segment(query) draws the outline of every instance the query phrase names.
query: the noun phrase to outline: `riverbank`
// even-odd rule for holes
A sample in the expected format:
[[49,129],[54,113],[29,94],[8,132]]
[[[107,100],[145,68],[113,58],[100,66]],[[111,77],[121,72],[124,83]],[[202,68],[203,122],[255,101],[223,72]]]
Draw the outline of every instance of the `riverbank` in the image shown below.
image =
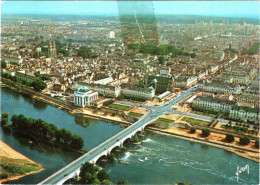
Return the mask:
[[[13,160],[20,160],[18,161],[24,160],[28,162],[26,163],[30,163],[34,165],[33,166],[37,165],[39,169],[36,171],[31,171],[22,175],[19,175],[11,176],[5,179],[0,179],[0,183],[7,182],[5,181],[15,180],[28,175],[41,172],[41,171],[45,169],[39,164],[32,160],[20,153],[16,151],[12,148],[2,141],[0,139],[0,157],[2,157]],[[3,173],[2,170],[1,173]],[[2,160],[1,163],[2,165]]]
[[[174,130],[168,130],[157,128],[150,127],[152,128],[148,130],[154,131],[160,134],[166,134],[170,135],[191,141],[204,143],[212,146],[225,149],[243,157],[259,162],[259,150],[244,149],[244,147],[238,145],[236,146],[226,143],[223,142],[219,140],[205,140],[205,138],[201,138],[198,134],[197,136],[188,134],[188,131],[182,132]],[[62,108],[70,112],[70,113],[80,115],[84,117],[88,117],[92,119],[102,120],[125,126],[128,126],[132,123],[125,121],[124,121],[118,116],[111,116],[110,114],[104,115],[100,115],[102,114],[95,113],[89,109],[82,110],[82,108],[75,108],[72,105],[69,109],[67,104],[65,102],[63,106],[59,101],[59,103],[55,102],[51,102],[50,100],[46,100],[42,97],[38,97],[35,93],[32,97],[39,100],[57,107]],[[212,133],[212,135],[214,134],[216,133]]]
[[152,127],[148,129],[156,133],[170,136],[186,140],[203,144],[206,144],[215,147],[227,150],[240,156],[254,161],[259,163],[260,162],[259,155],[259,149],[257,149],[254,145],[254,143],[250,143],[250,144],[245,146],[241,146],[239,143],[239,138],[235,137],[235,141],[233,143],[229,143],[223,142],[224,137],[226,136],[221,134],[215,133],[211,133],[209,137],[205,138],[201,137],[201,135],[202,131],[197,129],[197,132],[193,134],[192,135],[188,129],[172,128],[163,130]]

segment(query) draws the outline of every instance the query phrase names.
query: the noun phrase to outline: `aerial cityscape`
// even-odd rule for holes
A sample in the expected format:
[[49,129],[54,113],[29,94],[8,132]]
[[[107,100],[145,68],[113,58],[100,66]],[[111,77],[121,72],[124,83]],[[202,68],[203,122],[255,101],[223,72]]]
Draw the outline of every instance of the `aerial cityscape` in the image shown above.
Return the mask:
[[259,184],[259,124],[260,116],[259,107],[260,1],[91,1],[8,1],[1,4],[1,83],[0,182],[4,184],[176,184]]

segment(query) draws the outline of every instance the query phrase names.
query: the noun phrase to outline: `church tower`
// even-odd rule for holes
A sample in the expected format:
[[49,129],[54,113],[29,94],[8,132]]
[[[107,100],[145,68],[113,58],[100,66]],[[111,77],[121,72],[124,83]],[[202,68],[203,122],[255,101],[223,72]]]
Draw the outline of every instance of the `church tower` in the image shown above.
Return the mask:
[[57,56],[56,45],[54,41],[50,42],[52,41],[49,42],[49,47],[48,54],[50,58],[57,58]]

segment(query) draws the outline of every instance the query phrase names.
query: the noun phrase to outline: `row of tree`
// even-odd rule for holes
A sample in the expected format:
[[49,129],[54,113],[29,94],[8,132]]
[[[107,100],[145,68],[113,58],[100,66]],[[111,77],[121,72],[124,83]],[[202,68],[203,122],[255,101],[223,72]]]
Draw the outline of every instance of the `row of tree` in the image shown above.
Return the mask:
[[[100,168],[91,163],[88,162],[83,165],[82,166],[80,170],[79,178],[78,183],[81,184],[114,184],[110,181],[110,177],[104,169],[100,170]],[[126,180],[122,179],[118,181],[117,184],[122,184],[129,185],[129,184]]]
[[[242,145],[248,145],[250,142],[250,138],[249,138],[246,136],[241,136],[239,142]],[[226,134],[226,138],[224,140],[225,142],[232,143],[235,139],[235,137],[231,134]],[[211,131],[209,129],[205,128],[203,129],[202,130],[202,136],[204,137],[208,137],[210,135]],[[191,127],[190,129],[190,133],[196,133],[196,129],[195,127]],[[256,140],[255,143],[255,147],[259,147],[259,140]]]
[[42,80],[50,80],[51,79],[49,75],[40,74],[40,72],[35,72],[34,75]]
[[28,137],[33,140],[46,143],[51,144],[54,146],[60,147],[65,150],[79,150],[83,148],[84,143],[83,139],[79,135],[73,134],[68,130],[64,129],[59,129],[53,124],[48,123],[40,119],[27,118],[22,114],[18,115],[14,114],[11,119],[12,123],[12,127],[15,131]]
[[1,71],[1,77],[3,77],[7,79],[9,79],[15,82],[24,84],[25,85],[31,87],[33,87],[35,91],[40,92],[47,87],[47,84],[40,78],[36,78],[35,80],[31,81],[30,81],[23,79],[18,79],[18,77],[14,75],[14,76],[7,72],[5,72]]
[[117,99],[118,100],[128,99],[131,100],[144,101],[148,100],[142,97],[137,97],[123,94],[122,94],[118,96]]

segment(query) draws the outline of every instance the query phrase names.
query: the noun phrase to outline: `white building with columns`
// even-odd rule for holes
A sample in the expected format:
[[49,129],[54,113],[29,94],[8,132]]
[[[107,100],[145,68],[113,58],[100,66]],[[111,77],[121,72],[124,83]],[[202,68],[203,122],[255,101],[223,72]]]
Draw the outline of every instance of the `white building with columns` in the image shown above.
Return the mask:
[[98,99],[98,92],[92,91],[93,90],[88,90],[83,86],[79,88],[77,92],[74,93],[74,104],[76,105],[84,108],[86,105],[90,105],[90,101],[91,102],[97,99]]

